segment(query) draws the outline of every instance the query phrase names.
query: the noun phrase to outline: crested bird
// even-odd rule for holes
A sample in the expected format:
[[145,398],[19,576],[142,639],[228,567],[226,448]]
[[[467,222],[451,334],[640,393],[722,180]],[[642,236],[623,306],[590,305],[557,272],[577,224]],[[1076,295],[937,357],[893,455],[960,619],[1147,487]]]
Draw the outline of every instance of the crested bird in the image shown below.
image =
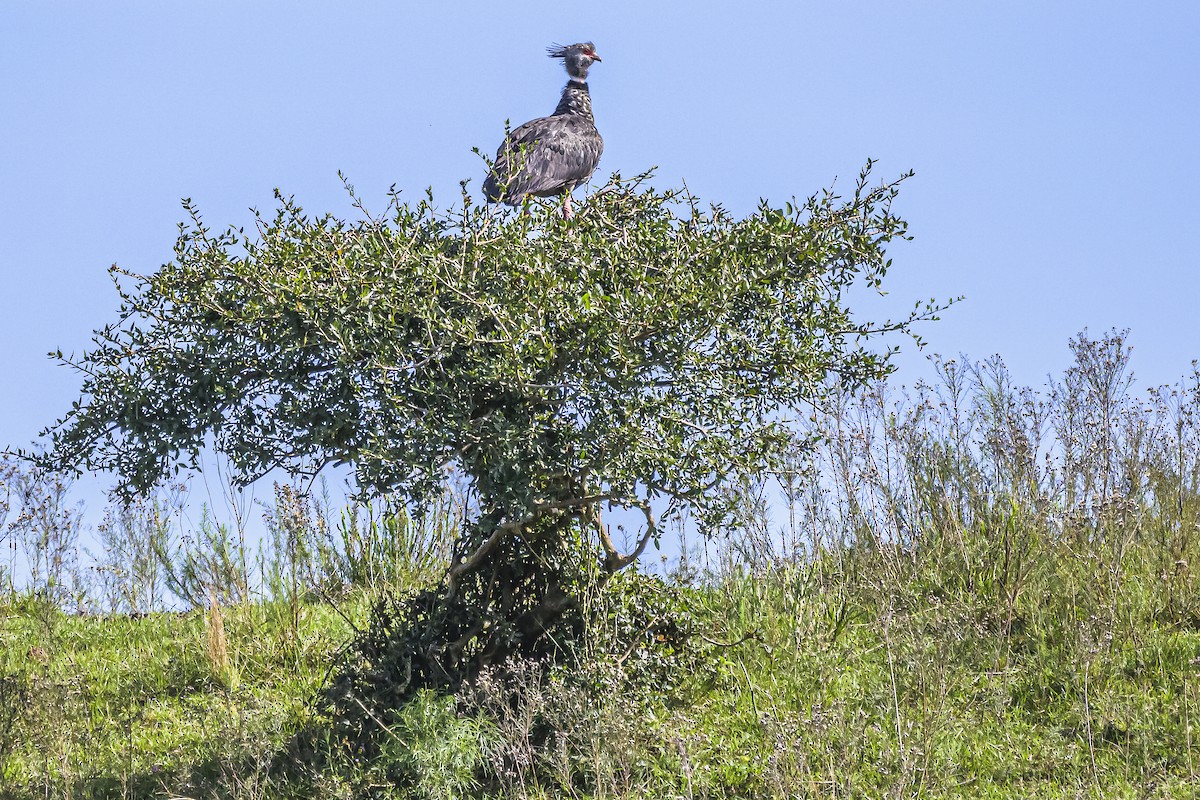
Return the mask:
[[592,176],[598,164],[603,148],[603,141],[594,124],[587,77],[591,63],[601,61],[591,41],[564,46],[553,46],[547,50],[550,57],[562,59],[569,78],[553,115],[528,121],[509,132],[498,150],[493,166],[483,185],[488,202],[501,202],[514,206],[521,204],[530,196],[547,197],[563,194],[563,216],[571,217],[571,191]]

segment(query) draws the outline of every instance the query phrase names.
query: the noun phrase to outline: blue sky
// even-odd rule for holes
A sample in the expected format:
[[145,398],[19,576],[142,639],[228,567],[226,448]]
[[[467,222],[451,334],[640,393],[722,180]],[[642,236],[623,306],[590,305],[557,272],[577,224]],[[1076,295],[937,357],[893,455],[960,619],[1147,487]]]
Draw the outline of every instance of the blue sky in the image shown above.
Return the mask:
[[[900,201],[917,240],[897,248],[888,301],[897,314],[921,298],[965,295],[966,300],[923,331],[933,353],[1003,354],[1019,379],[1036,384],[1067,365],[1067,338],[1082,328],[1132,327],[1134,369],[1144,384],[1175,381],[1200,353],[1194,318],[1200,287],[1194,249],[1200,85],[1200,3],[1031,2],[553,3],[64,3],[6,3],[0,17],[0,444],[24,445],[74,400],[79,378],[45,358],[46,351],[84,349],[90,330],[112,320],[118,302],[105,273],[109,263],[147,272],[170,258],[182,197],[192,197],[212,225],[247,222],[249,206],[269,207],[276,186],[313,211],[349,212],[338,169],[377,206],[392,183],[415,197],[428,185],[449,205],[462,178],[482,178],[473,145],[494,153],[507,117],[515,124],[552,111],[565,75],[543,52],[549,43],[592,39],[604,60],[589,78],[599,127],[607,143],[599,173],[634,173],[655,165],[663,185],[685,180],[697,195],[747,214],[761,196],[779,202],[851,181],[868,156],[878,158],[880,177],[916,170]],[[923,353],[901,359],[902,382],[927,374]]]

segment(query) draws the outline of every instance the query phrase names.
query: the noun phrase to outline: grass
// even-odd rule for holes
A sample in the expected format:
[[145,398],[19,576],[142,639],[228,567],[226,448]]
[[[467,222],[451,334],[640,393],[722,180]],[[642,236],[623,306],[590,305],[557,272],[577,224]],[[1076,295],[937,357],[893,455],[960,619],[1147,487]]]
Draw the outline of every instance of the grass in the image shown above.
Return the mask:
[[[689,639],[693,665],[676,675],[661,669],[682,665],[680,653],[656,648],[654,635],[617,659],[598,650],[582,669],[588,680],[531,667],[457,701],[426,694],[378,724],[388,728],[383,764],[334,763],[304,786],[305,796],[484,796],[885,797],[1195,797],[1200,639],[1195,613],[1200,597],[1189,577],[1159,574],[1156,548],[1129,543],[1115,560],[1080,554],[1061,541],[1046,541],[1029,552],[1033,564],[1017,592],[986,580],[982,555],[972,575],[958,549],[850,551],[775,569],[729,568],[718,578],[677,594],[702,633]],[[367,597],[356,594],[335,611],[325,604],[302,604],[297,625],[285,604],[251,604],[222,610],[226,655],[214,655],[211,615],[201,612],[125,617],[74,617],[28,596],[4,609],[0,648],[6,714],[19,707],[3,741],[3,797],[274,797],[297,791],[269,779],[267,766],[291,733],[307,722],[335,652],[351,633],[347,620],[366,620]],[[643,579],[631,582],[626,599],[662,589]]]
[[[1200,585],[1200,374],[1143,402],[1129,396],[1128,349],[1116,334],[1071,341],[1078,362],[1044,395],[1012,385],[998,359],[975,365],[939,361],[942,383],[896,398],[884,386],[845,401],[812,421],[820,446],[798,453],[793,474],[778,476],[788,523],[775,523],[761,486],[742,487],[745,514],[723,544],[687,549],[669,582],[629,572],[590,601],[592,628],[575,668],[519,661],[485,673],[455,697],[423,692],[402,707],[368,712],[381,753],[372,759],[340,747],[317,701],[354,627],[364,627],[378,591],[412,591],[435,581],[461,519],[445,513],[435,529],[344,515],[339,525],[285,497],[302,524],[277,542],[261,591],[278,600],[209,605],[184,614],[70,615],[62,598],[10,589],[0,601],[0,800],[44,798],[613,798],[887,797],[892,798],[1192,798],[1200,795]],[[326,750],[302,756],[287,744],[303,728]],[[152,564],[116,596],[131,597],[158,569]],[[220,585],[251,586],[245,575],[232,575]]]
[[[95,796],[158,796],[169,788],[208,784],[248,756],[269,754],[305,717],[334,651],[349,636],[347,623],[329,607],[305,605],[297,628],[284,604],[252,604],[222,610],[226,649],[222,659],[210,649],[210,621],[204,612],[101,617],[68,615],[39,599],[27,596],[0,610],[0,672],[5,681],[0,697],[0,721],[11,719],[7,729],[0,729],[0,797]],[[366,609],[349,602],[342,611],[364,615]]]
[[[768,579],[747,578],[730,588],[743,612],[735,618],[740,627],[764,632],[764,647],[748,649],[729,670],[723,690],[697,715],[693,734],[703,740],[705,730],[740,731],[752,764],[765,766],[737,779],[759,782],[762,793],[784,796],[799,789],[817,796],[1030,797],[1194,796],[1196,778],[1191,730],[1199,718],[1188,692],[1194,691],[1200,634],[1186,626],[1154,623],[1154,604],[1124,608],[1119,619],[1078,618],[1077,574],[1066,561],[1044,587],[1058,586],[1063,592],[1033,593],[1019,605],[1017,624],[1005,633],[1003,608],[978,595],[951,592],[927,575],[916,575],[894,594],[855,598],[854,620],[837,631],[832,597]],[[720,765],[720,739],[704,761]],[[744,669],[746,691],[735,690]]]

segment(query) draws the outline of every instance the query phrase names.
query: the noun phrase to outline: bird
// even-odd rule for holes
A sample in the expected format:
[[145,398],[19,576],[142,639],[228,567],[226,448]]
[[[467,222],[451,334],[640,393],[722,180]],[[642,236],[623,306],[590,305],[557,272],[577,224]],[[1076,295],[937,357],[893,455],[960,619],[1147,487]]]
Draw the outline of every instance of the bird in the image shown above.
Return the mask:
[[583,42],[565,46],[553,45],[547,50],[549,57],[562,59],[569,77],[554,114],[529,121],[510,131],[501,145],[483,187],[488,203],[500,202],[513,206],[521,204],[530,196],[546,197],[563,195],[563,217],[571,217],[571,193],[575,187],[589,179],[598,165],[603,149],[603,140],[595,126],[587,79],[589,67],[594,63],[602,61],[591,42]]

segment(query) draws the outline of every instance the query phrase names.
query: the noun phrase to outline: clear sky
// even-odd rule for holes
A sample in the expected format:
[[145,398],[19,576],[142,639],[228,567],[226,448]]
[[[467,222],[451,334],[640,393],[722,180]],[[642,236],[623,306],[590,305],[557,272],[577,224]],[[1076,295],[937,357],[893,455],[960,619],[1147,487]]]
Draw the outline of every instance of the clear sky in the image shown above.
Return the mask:
[[[428,185],[449,205],[466,177],[478,193],[482,168],[471,147],[494,153],[506,118],[516,124],[552,111],[565,75],[543,52],[549,43],[593,40],[603,60],[589,76],[597,123],[607,143],[599,174],[657,168],[663,185],[685,179],[695,194],[746,214],[761,196],[779,202],[851,181],[867,157],[878,158],[881,178],[915,169],[900,202],[917,240],[897,248],[890,289],[896,312],[922,298],[966,295],[966,300],[923,331],[934,353],[1002,354],[1021,380],[1035,384],[1068,364],[1067,338],[1082,328],[1132,327],[1135,371],[1145,384],[1175,381],[1199,357],[1195,190],[1200,186],[1200,2],[703,2],[505,3],[61,2],[4,3],[0,24],[0,444],[22,445],[70,406],[79,378],[44,357],[49,349],[80,350],[92,329],[112,320],[118,302],[105,273],[109,263],[147,272],[170,258],[183,196],[194,198],[210,224],[246,223],[250,206],[268,208],[276,186],[313,211],[349,212],[337,170],[378,206],[391,183],[415,197]],[[902,359],[902,382],[924,375],[923,354]]]

